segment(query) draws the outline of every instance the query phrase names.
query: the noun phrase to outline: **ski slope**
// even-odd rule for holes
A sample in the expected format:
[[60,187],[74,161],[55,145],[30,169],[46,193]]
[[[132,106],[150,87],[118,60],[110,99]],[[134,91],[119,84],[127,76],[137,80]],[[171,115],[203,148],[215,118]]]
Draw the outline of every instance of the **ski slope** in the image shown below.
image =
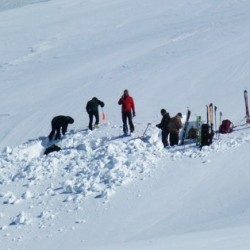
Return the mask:
[[[223,114],[223,119],[231,119],[235,125],[243,123],[245,114],[243,91],[249,88],[250,3],[245,0],[198,1],[194,0],[143,0],[106,0],[77,0],[23,1],[12,0],[0,2],[0,100],[0,249],[60,249],[123,250],[127,249],[188,250],[214,249],[243,250],[250,248],[250,201],[249,197],[250,179],[249,165],[250,133],[249,125],[238,127],[232,134],[216,136],[213,145],[199,150],[191,140],[184,145],[163,150],[159,131],[155,126],[160,120],[160,110],[165,107],[172,117],[180,111],[184,116],[189,106],[193,122],[198,114],[206,121],[205,105],[213,102]],[[50,122],[53,117],[60,114],[72,116],[75,120],[62,140],[58,142],[61,151],[44,156],[43,152],[48,144],[46,137],[50,131]],[[120,107],[117,103],[124,89],[128,89],[135,100],[136,112],[134,137],[121,137],[122,131]],[[105,102],[106,121],[102,121],[100,128],[91,132],[87,130],[88,118],[85,108],[86,104],[94,95]],[[151,125],[143,141],[139,138],[150,121]]]

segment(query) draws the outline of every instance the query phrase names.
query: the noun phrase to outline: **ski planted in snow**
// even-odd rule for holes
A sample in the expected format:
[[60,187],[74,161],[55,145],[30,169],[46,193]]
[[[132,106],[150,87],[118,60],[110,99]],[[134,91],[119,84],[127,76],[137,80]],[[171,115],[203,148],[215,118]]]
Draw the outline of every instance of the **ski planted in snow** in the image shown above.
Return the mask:
[[201,116],[197,116],[196,122],[197,124],[197,140],[196,145],[198,145],[196,146],[201,145],[201,130],[202,120]]
[[206,112],[207,120],[207,124],[209,124],[209,108],[207,104],[206,107]]
[[249,109],[248,100],[248,91],[246,90],[245,89],[244,94],[245,105],[246,113],[246,122],[249,123],[250,123]]
[[183,129],[183,131],[181,141],[181,145],[184,145],[184,142],[186,137],[187,129],[189,124],[189,120],[191,113],[192,112],[188,109],[185,122]]
[[214,106],[214,115],[215,129],[215,133],[217,133],[217,106]]
[[223,116],[222,112],[220,112],[220,125],[222,122],[222,116]]
[[213,111],[213,103],[210,103],[208,107],[208,120],[209,122],[208,123],[210,126],[211,133],[213,133],[213,127],[214,121],[213,120],[214,116]]

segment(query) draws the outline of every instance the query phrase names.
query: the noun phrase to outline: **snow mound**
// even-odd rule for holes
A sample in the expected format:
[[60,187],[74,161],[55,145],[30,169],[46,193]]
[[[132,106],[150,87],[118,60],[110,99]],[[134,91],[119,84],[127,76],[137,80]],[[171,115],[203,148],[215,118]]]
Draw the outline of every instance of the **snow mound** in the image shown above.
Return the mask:
[[[230,150],[250,141],[250,135],[245,132],[244,137],[240,132],[229,135],[220,135],[214,138],[214,143],[209,147],[203,147],[201,151],[195,144],[195,142],[189,141],[183,146],[176,146],[163,149],[160,139],[159,130],[151,126],[148,131],[147,136],[142,139],[138,136],[130,137],[114,136],[108,131],[108,125],[103,125],[100,129],[91,133],[87,131],[75,132],[71,131],[57,144],[63,149],[58,152],[54,152],[46,156],[41,152],[44,152],[44,143],[39,139],[28,142],[18,147],[3,153],[0,158],[1,173],[0,174],[0,183],[13,188],[5,193],[1,193],[0,198],[6,204],[14,205],[23,202],[33,200],[38,197],[54,197],[62,196],[61,201],[72,202],[77,202],[90,196],[97,198],[102,198],[107,201],[110,196],[114,194],[119,186],[126,185],[136,179],[142,179],[147,176],[149,176],[151,171],[156,168],[162,159],[170,161],[177,161],[200,158],[202,163],[212,163],[208,156],[212,153],[219,153]],[[14,184],[20,186],[22,182],[23,187],[14,192]],[[106,136],[99,136],[102,134],[109,134]],[[120,131],[114,130],[114,134]]]

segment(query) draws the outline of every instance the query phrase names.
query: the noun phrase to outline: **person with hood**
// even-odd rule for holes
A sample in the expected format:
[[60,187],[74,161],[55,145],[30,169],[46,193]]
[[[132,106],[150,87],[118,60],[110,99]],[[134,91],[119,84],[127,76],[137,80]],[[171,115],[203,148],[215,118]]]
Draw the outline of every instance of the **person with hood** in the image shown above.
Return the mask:
[[122,116],[123,126],[123,130],[124,134],[128,134],[128,130],[127,121],[128,120],[130,131],[132,134],[134,131],[134,125],[132,119],[132,117],[135,117],[135,107],[133,98],[129,95],[129,91],[126,89],[121,97],[118,102],[119,105],[121,105]]
[[168,124],[168,127],[170,135],[170,146],[178,145],[179,139],[179,131],[182,127],[182,120],[181,122],[182,115],[183,114],[179,113],[177,115],[171,118]]
[[61,129],[64,136],[67,131],[67,128],[69,124],[73,124],[74,123],[74,119],[72,117],[68,116],[65,116],[61,115],[53,118],[51,122],[52,130],[48,136],[50,141],[52,140],[56,132],[55,140],[56,138],[56,140],[61,138]]
[[160,123],[155,126],[162,130],[162,142],[164,147],[168,146],[168,139],[169,131],[168,124],[170,120],[170,118],[169,114],[165,109],[161,109],[161,111],[162,119]]
[[86,110],[89,116],[89,129],[92,130],[93,130],[93,119],[95,116],[95,127],[98,127],[99,123],[99,115],[98,106],[104,107],[105,103],[99,100],[95,97],[94,97],[89,101],[88,101],[86,106]]

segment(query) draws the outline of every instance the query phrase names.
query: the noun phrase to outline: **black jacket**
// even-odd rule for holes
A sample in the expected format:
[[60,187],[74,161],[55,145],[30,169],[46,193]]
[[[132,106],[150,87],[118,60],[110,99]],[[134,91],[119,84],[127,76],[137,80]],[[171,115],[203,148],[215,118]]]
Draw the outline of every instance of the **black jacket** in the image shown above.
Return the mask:
[[168,122],[169,124],[170,118],[169,113],[165,113],[167,114],[164,114],[162,118],[161,123],[160,123],[155,126],[161,129],[161,130],[167,132],[169,131],[168,126]]
[[74,123],[74,119],[72,117],[68,116],[67,116],[59,115],[61,116],[57,116],[53,118],[51,123],[52,127],[52,129],[57,129],[57,130],[61,128],[62,128],[62,133],[65,134],[67,130],[68,124],[72,124]]
[[104,102],[101,101],[94,97],[93,99],[87,102],[86,109],[87,113],[91,113],[98,112],[98,106],[101,105],[99,106],[104,107],[105,103],[104,105]]

